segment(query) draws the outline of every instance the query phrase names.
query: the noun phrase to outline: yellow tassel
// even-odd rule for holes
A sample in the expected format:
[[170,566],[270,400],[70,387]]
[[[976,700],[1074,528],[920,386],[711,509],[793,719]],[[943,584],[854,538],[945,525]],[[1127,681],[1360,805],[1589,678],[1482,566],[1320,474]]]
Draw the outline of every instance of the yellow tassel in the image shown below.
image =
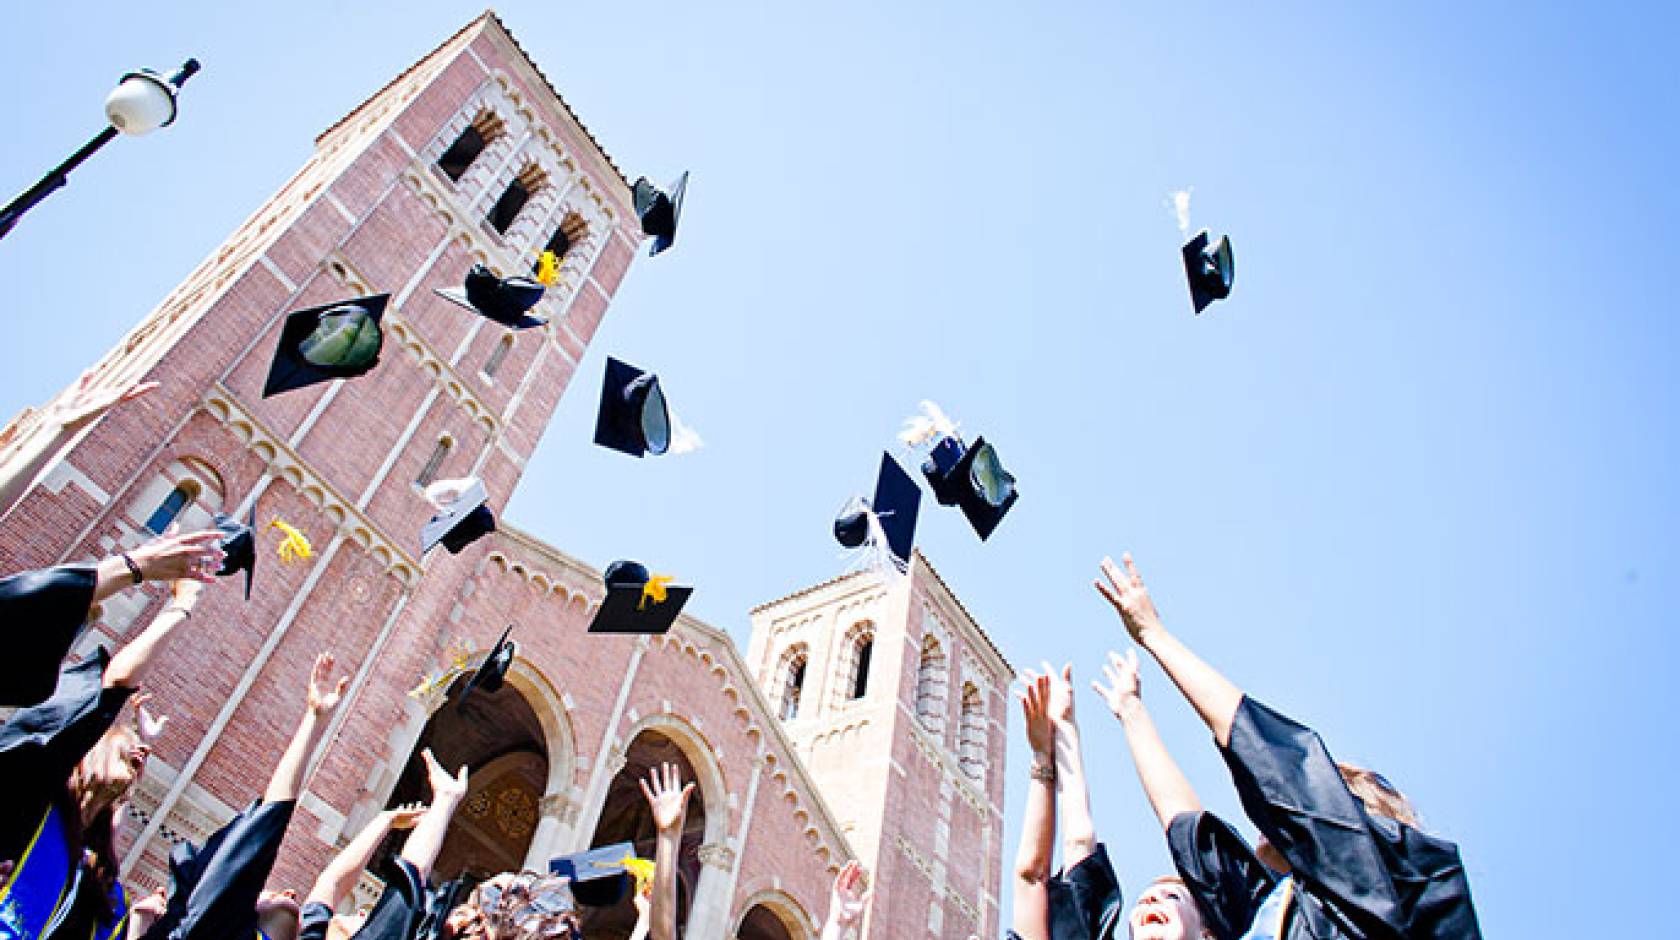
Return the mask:
[[301,531],[279,519],[273,519],[270,524],[271,528],[278,529],[285,535],[278,548],[278,556],[282,562],[289,563],[299,559],[306,559],[314,556],[311,544]]
[[642,594],[637,609],[642,610],[650,600],[656,605],[663,603],[667,600],[667,586],[674,580],[674,576],[664,575],[652,575],[643,587]]
[[645,860],[627,854],[622,862],[623,867],[635,877],[637,894],[646,896],[649,892],[655,875],[656,866],[653,861]]
[[552,250],[545,250],[539,257],[535,279],[544,286],[552,286],[558,281],[559,271],[559,263],[558,258]]

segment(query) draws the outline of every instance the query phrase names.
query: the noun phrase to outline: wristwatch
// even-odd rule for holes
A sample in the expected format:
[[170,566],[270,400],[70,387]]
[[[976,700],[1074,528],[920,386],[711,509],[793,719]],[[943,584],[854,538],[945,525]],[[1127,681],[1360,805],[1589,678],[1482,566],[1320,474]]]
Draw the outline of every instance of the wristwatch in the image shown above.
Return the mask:
[[1056,770],[1054,764],[1034,762],[1030,768],[1029,775],[1032,779],[1048,783],[1056,780]]

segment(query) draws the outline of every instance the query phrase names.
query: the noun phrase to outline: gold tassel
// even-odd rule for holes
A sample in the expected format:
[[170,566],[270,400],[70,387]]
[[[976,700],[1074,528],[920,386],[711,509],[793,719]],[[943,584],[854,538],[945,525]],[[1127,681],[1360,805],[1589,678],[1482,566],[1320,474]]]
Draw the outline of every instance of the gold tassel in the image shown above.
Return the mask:
[[674,576],[666,575],[652,575],[643,587],[642,594],[637,609],[642,610],[650,600],[656,605],[663,603],[667,600],[667,586],[674,580]]
[[284,537],[278,548],[278,556],[282,562],[289,563],[299,559],[306,559],[314,556],[311,544],[301,531],[285,522],[277,518],[270,522],[270,527],[278,529],[283,533]]
[[559,263],[558,258],[552,250],[545,250],[539,257],[535,279],[545,287],[552,286],[558,281],[559,271]]

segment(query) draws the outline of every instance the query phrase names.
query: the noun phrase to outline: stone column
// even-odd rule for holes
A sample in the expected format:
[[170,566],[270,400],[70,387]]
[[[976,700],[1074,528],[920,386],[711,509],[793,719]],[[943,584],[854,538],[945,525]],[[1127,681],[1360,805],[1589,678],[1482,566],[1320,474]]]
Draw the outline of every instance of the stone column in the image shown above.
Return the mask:
[[547,872],[549,859],[564,853],[571,840],[572,828],[578,813],[578,806],[568,795],[560,793],[551,793],[544,796],[539,803],[539,819],[523,865],[526,870]]

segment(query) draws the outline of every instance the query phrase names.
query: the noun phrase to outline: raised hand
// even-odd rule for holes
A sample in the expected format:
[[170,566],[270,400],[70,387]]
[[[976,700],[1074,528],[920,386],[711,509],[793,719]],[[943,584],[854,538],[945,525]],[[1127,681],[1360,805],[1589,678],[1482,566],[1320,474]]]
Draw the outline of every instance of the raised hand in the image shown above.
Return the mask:
[[172,581],[191,580],[207,583],[213,581],[225,558],[221,545],[223,534],[217,530],[207,530],[181,535],[172,530],[169,534],[131,550],[129,554],[145,579],[156,581],[168,580]]
[[429,782],[435,801],[445,798],[463,798],[467,790],[468,778],[467,766],[462,765],[457,776],[451,776],[436,760],[431,750],[427,748],[421,754],[426,767]]
[[1161,629],[1160,617],[1139,573],[1130,555],[1126,553],[1121,557],[1125,567],[1124,573],[1110,558],[1104,558],[1101,565],[1104,578],[1093,582],[1097,589],[1114,607],[1120,615],[1127,630],[1135,641],[1143,643],[1148,633]]
[[309,683],[307,703],[310,714],[319,716],[329,713],[338,705],[349,681],[348,675],[339,678],[336,684],[332,682],[335,660],[331,653],[323,653],[318,655],[314,664]]
[[692,781],[685,784],[681,781],[679,770],[675,764],[666,763],[651,770],[647,779],[639,783],[652,813],[656,827],[661,833],[681,829],[686,813],[687,802],[695,787]]
[[130,702],[135,709],[135,727],[143,743],[151,746],[161,734],[168,720],[168,716],[154,716],[145,706],[153,697],[151,693],[139,692],[131,697]]
[[1065,664],[1061,673],[1057,674],[1048,662],[1043,662],[1044,671],[1049,680],[1049,695],[1046,708],[1052,721],[1064,724],[1074,722],[1074,699],[1072,683],[1072,663]]
[[1103,669],[1110,685],[1106,689],[1099,681],[1093,681],[1091,686],[1104,700],[1116,717],[1122,717],[1125,709],[1141,702],[1141,686],[1138,655],[1136,649],[1129,649],[1124,657],[1111,650]]
[[870,893],[866,884],[866,871],[857,861],[849,861],[835,877],[831,891],[830,919],[841,926],[849,926],[860,921],[869,901]]
[[96,375],[90,370],[83,373],[75,386],[50,408],[49,419],[70,430],[78,430],[96,419],[118,403],[132,401],[149,393],[160,386],[157,382],[138,383],[125,387],[97,388],[91,386]]
[[144,936],[163,914],[167,905],[167,896],[163,888],[158,888],[151,894],[133,903],[130,908],[128,920],[129,924],[128,936],[131,940]]
[[1025,687],[1019,698],[1021,703],[1029,747],[1036,758],[1047,763],[1053,759],[1054,735],[1054,725],[1049,712],[1050,678],[1048,674],[1038,674],[1028,670],[1021,675]]

